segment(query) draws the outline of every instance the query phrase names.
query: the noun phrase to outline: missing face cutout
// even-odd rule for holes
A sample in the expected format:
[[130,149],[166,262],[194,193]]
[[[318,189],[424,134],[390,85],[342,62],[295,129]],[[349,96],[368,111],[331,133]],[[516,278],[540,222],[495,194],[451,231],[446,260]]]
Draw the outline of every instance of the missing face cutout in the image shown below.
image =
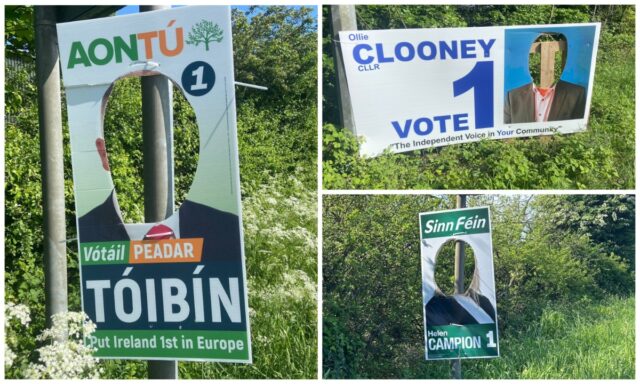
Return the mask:
[[[495,310],[489,299],[481,294],[481,288],[482,284],[476,264],[476,259],[471,245],[463,241],[452,239],[444,243],[437,252],[435,268],[435,280],[436,288],[433,296],[426,305],[425,309],[427,324],[431,326],[440,325],[465,324],[486,324],[495,322]],[[460,293],[455,293],[454,263],[455,245],[459,241],[464,245],[465,251],[464,274],[464,291]]]
[[[143,164],[142,107],[140,87],[141,79],[140,74],[136,72],[136,76],[125,76],[115,81],[103,97],[103,137],[96,138],[96,146],[103,169],[110,172],[120,209],[124,223],[139,223],[144,221],[143,168],[133,168],[133,164]],[[175,212],[184,201],[194,179],[198,163],[199,155],[200,138],[194,110],[178,85],[173,82],[172,103],[171,107],[172,117],[168,123],[173,122],[173,134],[168,136],[168,140],[173,139],[173,148],[168,153],[168,160],[172,162],[166,166],[170,177],[169,183],[174,182],[174,204],[168,203],[171,212]],[[108,154],[120,161],[110,164]],[[166,76],[154,73],[164,79],[169,80]],[[122,194],[118,195],[119,190]]]

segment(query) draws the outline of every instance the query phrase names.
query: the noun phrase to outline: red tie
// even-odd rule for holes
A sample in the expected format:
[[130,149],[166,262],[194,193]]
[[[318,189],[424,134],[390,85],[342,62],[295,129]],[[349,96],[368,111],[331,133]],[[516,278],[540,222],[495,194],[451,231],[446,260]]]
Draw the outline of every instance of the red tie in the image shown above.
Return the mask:
[[161,224],[157,224],[150,229],[145,236],[143,240],[156,240],[173,239],[177,238],[171,228],[165,225]]

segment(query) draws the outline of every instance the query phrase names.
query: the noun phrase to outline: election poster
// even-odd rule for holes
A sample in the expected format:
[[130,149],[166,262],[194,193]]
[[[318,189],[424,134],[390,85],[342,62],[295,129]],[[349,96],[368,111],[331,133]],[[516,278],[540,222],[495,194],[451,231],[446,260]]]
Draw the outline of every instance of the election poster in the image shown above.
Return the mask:
[[505,139],[534,136],[575,133],[586,130],[593,87],[600,23],[576,24],[464,28],[341,31],[339,35],[355,125],[355,134],[365,139],[360,148],[361,155],[378,156],[386,151],[402,152],[489,139]]
[[[68,111],[79,246],[82,304],[83,309],[97,326],[97,331],[85,343],[97,349],[95,356],[100,358],[242,362],[251,363],[251,351],[241,213],[232,50],[232,34],[229,6],[186,7],[85,21],[58,24],[59,47]],[[183,203],[169,218],[157,223],[124,223],[108,162],[108,144],[104,141],[103,122],[106,106],[114,83],[117,79],[164,74],[183,93],[195,112],[200,138],[197,168],[192,185]]]
[[[419,214],[420,230],[422,283],[425,339],[425,355],[427,360],[499,357],[498,332],[490,216],[489,207],[470,208],[424,213]],[[445,244],[452,241],[462,241],[472,250],[475,257],[475,270],[470,285],[463,294],[445,295],[436,283],[435,272],[439,253]]]

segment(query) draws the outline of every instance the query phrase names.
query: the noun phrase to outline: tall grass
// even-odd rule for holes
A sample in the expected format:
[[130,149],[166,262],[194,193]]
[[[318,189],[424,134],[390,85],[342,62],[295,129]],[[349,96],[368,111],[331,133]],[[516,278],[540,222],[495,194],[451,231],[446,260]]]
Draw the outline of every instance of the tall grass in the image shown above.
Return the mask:
[[[539,321],[528,326],[518,335],[502,335],[500,342],[501,357],[489,360],[464,360],[462,364],[463,376],[469,379],[620,379],[633,379],[635,375],[635,298],[612,298],[598,303],[585,304],[581,303],[568,306],[545,309]],[[427,362],[422,372],[413,372],[418,377],[441,378],[449,377],[449,363]]]

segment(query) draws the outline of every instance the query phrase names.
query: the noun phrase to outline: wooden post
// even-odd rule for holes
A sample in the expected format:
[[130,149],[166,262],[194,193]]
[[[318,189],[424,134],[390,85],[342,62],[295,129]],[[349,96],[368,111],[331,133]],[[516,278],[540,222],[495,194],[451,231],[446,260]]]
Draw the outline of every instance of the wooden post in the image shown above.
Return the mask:
[[356,135],[355,127],[349,92],[342,53],[340,46],[339,31],[346,30],[357,30],[355,5],[331,5],[332,34],[334,51],[334,64],[337,80],[336,84],[338,89],[340,116],[341,125]]
[[[455,246],[455,262],[454,271],[455,283],[454,294],[460,294],[464,293],[464,275],[465,253],[465,246],[463,241],[456,241]],[[451,366],[453,379],[462,379],[461,366],[461,359],[452,360]],[[457,195],[456,200],[456,208],[466,208],[466,195]]]
[[530,53],[540,53],[541,57],[540,66],[540,86],[547,89],[553,85],[555,78],[555,55],[559,50],[563,55],[562,63],[566,62],[566,42],[562,41],[548,41],[546,42],[539,42],[535,43],[531,46]]

